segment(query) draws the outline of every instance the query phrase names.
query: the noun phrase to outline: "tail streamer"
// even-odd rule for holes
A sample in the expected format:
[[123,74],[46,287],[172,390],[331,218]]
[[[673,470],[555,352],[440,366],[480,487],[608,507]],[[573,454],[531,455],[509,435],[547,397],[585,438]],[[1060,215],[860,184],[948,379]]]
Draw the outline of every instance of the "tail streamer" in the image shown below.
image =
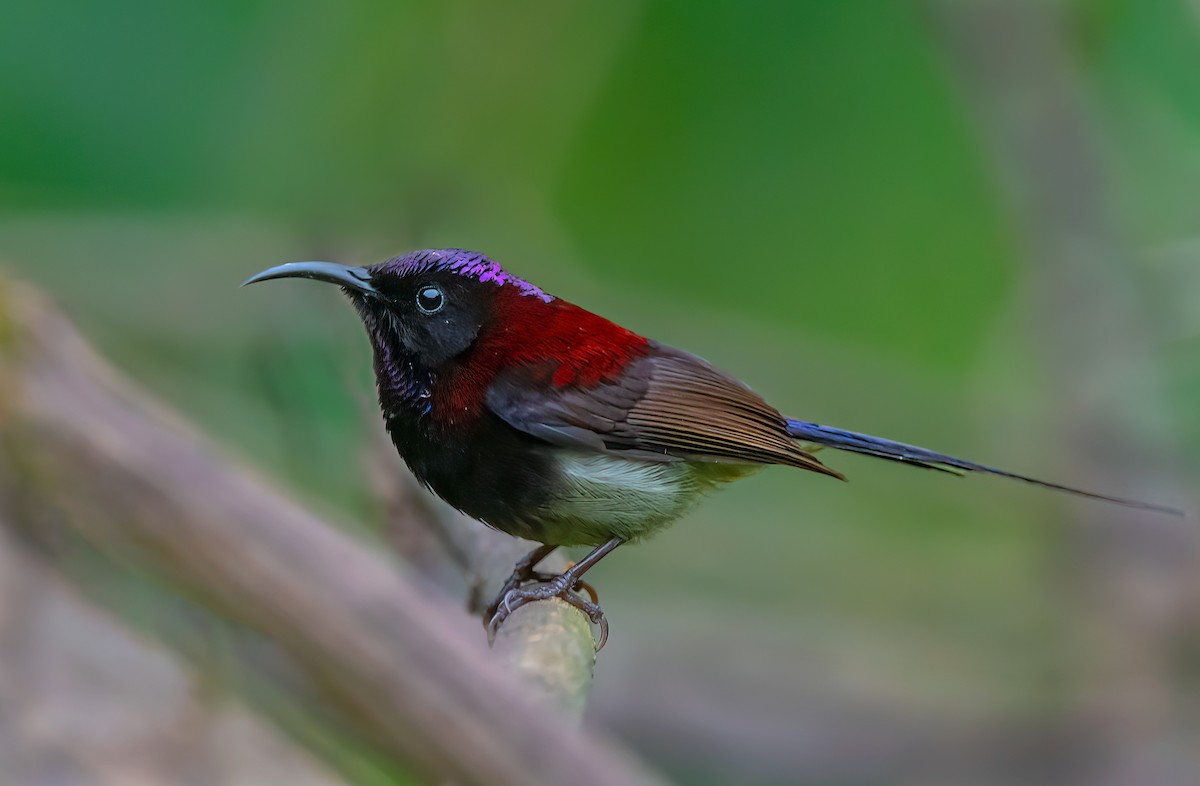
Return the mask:
[[1130,507],[1179,516],[1184,516],[1182,511],[1169,507],[1096,493],[1034,478],[947,455],[924,448],[868,435],[802,421],[787,420],[787,430],[792,437],[805,442],[958,475],[968,472],[984,473],[1013,479],[1046,488]]

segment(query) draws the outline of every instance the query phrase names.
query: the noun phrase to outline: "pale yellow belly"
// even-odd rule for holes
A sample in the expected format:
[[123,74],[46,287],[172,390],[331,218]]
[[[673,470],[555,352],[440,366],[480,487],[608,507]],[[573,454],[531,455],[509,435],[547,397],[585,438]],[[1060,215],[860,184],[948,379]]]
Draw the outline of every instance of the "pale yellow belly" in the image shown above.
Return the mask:
[[722,483],[743,477],[760,469],[761,465],[679,461],[661,462],[633,460],[593,453],[564,453],[559,464],[562,479],[561,492],[551,506],[538,512],[540,538],[543,542],[561,545],[598,545],[616,536],[629,542],[647,537],[689,511],[703,495]]

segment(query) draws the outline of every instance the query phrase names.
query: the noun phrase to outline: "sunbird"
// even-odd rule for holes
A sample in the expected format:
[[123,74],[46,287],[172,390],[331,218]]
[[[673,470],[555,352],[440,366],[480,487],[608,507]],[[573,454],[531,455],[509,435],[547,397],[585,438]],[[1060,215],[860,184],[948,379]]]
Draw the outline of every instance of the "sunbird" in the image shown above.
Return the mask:
[[[266,269],[244,284],[283,278],[306,278],[339,285],[360,316],[372,346],[379,401],[386,429],[399,453],[418,480],[453,507],[495,529],[543,544],[521,560],[483,617],[490,636],[515,609],[534,600],[559,597],[580,610],[600,629],[597,650],[606,642],[609,627],[593,589],[582,580],[585,573],[619,545],[642,540],[688,512],[704,494],[771,464],[787,465],[841,480],[845,477],[813,456],[823,446],[953,474],[986,473],[1121,505],[1178,515],[1172,508],[1072,488],[895,441],[785,417],[742,382],[694,355],[640,335],[515,277],[483,254],[461,249],[417,250],[365,268],[322,262],[293,262]],[[536,573],[536,565],[558,546],[593,546],[593,550],[559,575]]]

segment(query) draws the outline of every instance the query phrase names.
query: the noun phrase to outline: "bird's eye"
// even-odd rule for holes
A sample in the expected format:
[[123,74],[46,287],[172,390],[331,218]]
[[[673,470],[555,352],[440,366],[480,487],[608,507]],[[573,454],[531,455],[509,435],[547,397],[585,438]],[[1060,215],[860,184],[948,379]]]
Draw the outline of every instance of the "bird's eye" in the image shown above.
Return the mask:
[[421,312],[427,315],[431,315],[440,311],[445,306],[445,299],[443,293],[438,287],[432,286],[425,286],[420,289],[416,296],[416,302],[418,307]]

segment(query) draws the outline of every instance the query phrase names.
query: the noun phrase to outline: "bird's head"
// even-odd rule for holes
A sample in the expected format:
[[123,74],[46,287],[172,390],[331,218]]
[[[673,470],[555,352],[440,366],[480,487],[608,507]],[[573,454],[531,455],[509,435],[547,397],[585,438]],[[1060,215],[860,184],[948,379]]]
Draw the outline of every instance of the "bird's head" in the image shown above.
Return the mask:
[[534,286],[504,271],[501,266],[480,253],[457,249],[415,251],[368,267],[352,267],[326,262],[293,262],[274,267],[255,275],[242,285],[280,278],[306,278],[339,285],[350,298],[364,322],[377,351],[393,357],[406,356],[425,368],[434,369],[467,351],[492,321],[500,302],[518,298],[532,298],[526,302],[549,303],[553,298]]

